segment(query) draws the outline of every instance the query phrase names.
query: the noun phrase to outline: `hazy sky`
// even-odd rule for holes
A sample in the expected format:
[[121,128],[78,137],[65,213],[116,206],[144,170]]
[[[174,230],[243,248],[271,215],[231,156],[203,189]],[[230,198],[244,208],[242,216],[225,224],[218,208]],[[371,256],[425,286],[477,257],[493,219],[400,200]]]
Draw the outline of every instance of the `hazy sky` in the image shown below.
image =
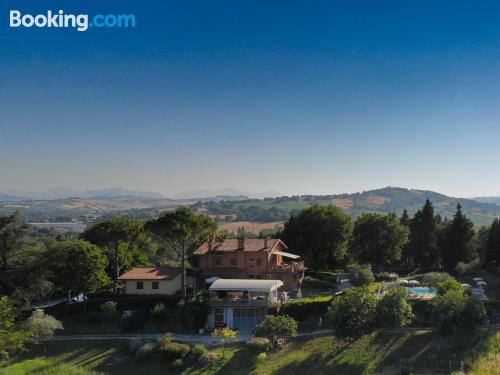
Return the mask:
[[[40,190],[60,185],[74,189],[113,187],[157,191],[169,196],[180,191],[232,187],[251,192],[273,189],[285,194],[352,192],[391,185],[433,190],[456,196],[500,195],[500,3],[496,1],[271,1],[65,0],[13,1],[0,1],[0,190],[17,189]],[[63,9],[67,13],[134,13],[137,25],[136,29],[102,29],[85,32],[55,29],[8,29],[8,10],[19,9],[26,13]]]

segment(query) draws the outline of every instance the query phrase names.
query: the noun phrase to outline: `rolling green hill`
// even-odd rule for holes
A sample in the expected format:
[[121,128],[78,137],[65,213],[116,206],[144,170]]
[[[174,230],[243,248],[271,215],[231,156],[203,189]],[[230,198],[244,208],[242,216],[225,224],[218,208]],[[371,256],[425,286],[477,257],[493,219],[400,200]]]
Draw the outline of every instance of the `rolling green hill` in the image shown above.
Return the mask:
[[490,203],[483,203],[468,199],[455,198],[431,191],[409,189],[392,187],[385,188],[351,194],[329,195],[316,196],[312,195],[246,200],[242,201],[200,202],[193,206],[202,211],[214,215],[222,219],[232,216],[232,220],[241,220],[261,222],[286,220],[292,212],[296,212],[314,204],[327,205],[332,204],[342,209],[354,217],[364,212],[378,212],[385,213],[394,212],[401,213],[405,207],[412,216],[424,203],[427,197],[432,201],[437,212],[444,217],[451,218],[455,212],[457,204],[461,204],[467,216],[477,225],[490,224],[493,219],[500,216],[500,206]]
[[412,216],[424,203],[427,197],[432,201],[437,212],[444,217],[452,218],[458,202],[462,205],[465,213],[477,225],[490,224],[494,217],[500,217],[500,206],[493,203],[449,197],[436,192],[392,187],[351,194],[286,196],[276,198],[254,199],[246,199],[242,197],[206,198],[195,200],[154,199],[134,197],[104,198],[97,199],[71,198],[48,200],[30,200],[10,202],[0,202],[0,213],[10,213],[19,209],[28,222],[92,222],[96,219],[118,215],[122,215],[145,219],[152,217],[165,210],[170,210],[180,206],[192,206],[199,214],[207,214],[217,218],[219,222],[232,223],[242,222],[259,223],[278,223],[287,220],[290,215],[315,204],[326,205],[332,204],[342,209],[355,218],[363,212],[400,213],[405,207]]

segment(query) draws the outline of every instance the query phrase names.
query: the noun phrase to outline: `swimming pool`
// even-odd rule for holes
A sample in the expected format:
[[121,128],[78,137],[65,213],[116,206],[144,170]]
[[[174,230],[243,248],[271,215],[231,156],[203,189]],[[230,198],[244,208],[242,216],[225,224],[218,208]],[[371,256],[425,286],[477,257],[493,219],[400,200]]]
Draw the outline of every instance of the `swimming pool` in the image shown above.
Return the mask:
[[410,287],[409,289],[408,287],[408,292],[418,294],[436,294],[436,289],[425,287]]

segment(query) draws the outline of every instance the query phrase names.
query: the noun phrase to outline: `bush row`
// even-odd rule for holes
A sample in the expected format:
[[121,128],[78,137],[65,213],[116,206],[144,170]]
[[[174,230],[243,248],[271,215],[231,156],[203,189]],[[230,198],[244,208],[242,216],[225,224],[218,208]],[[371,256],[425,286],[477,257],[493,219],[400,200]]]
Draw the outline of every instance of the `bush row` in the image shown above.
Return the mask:
[[57,316],[61,314],[70,314],[68,315],[82,314],[86,311],[99,311],[101,305],[108,301],[112,301],[116,302],[118,311],[144,309],[151,310],[155,305],[160,303],[168,307],[175,308],[181,299],[181,296],[166,296],[158,295],[144,296],[124,295],[122,296],[116,296],[108,298],[94,298],[84,302],[75,302],[47,307],[45,310],[48,314]]
[[288,315],[298,321],[303,321],[309,316],[315,314],[322,314],[326,313],[331,302],[333,297],[331,296],[322,296],[324,297],[309,298],[305,298],[285,304],[281,309],[281,313]]

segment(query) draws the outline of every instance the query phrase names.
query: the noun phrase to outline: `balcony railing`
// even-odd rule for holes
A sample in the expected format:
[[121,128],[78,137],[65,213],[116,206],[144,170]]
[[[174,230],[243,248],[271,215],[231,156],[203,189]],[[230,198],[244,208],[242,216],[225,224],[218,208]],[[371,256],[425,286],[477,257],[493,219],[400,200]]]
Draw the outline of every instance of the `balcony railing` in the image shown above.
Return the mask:
[[240,298],[242,299],[230,298],[221,298],[212,297],[210,300],[210,306],[245,306],[266,307],[271,306],[275,303],[267,299],[248,299]]
[[300,272],[304,271],[305,267],[304,266],[304,262],[285,262],[287,263],[283,263],[280,265],[271,265],[269,269],[270,269],[271,272],[284,272],[291,273]]

